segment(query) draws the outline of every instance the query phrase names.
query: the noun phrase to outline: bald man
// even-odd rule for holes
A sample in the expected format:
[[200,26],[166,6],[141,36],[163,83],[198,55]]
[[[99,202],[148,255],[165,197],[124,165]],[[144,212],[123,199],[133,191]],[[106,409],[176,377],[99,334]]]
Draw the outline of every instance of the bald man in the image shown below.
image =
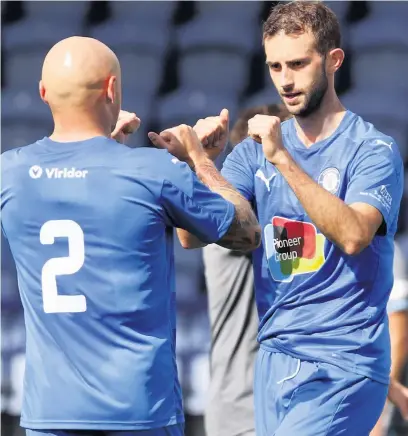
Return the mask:
[[2,186],[1,197],[2,229],[9,243],[17,267],[20,292],[24,308],[27,334],[24,399],[21,423],[29,436],[149,436],[182,436],[184,419],[175,358],[175,313],[173,249],[173,227],[188,230],[202,240],[241,250],[254,249],[259,243],[259,226],[248,202],[226,183],[206,157],[200,141],[190,126],[180,126],[160,135],[150,135],[156,145],[172,151],[149,148],[131,149],[120,143],[127,134],[137,129],[140,121],[134,114],[121,113],[121,82],[119,61],[108,47],[93,39],[76,37],[64,40],[53,47],[45,58],[40,85],[41,99],[50,106],[55,125],[53,134],[32,144],[2,154]]

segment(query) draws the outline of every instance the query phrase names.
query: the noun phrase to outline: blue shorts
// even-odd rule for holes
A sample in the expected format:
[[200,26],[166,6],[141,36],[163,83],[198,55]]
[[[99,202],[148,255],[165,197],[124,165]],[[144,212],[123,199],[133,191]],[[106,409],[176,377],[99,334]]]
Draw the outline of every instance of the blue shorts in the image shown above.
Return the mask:
[[384,407],[389,385],[382,384],[365,377],[349,373],[331,364],[299,360],[282,353],[269,352],[261,348],[258,353],[255,372],[254,390],[255,402],[255,424],[257,436],[333,436],[337,435],[358,436],[367,436],[376,423]]
[[90,430],[34,430],[26,429],[26,436],[184,436],[184,423],[165,427],[146,430],[132,430],[116,431],[108,430],[110,431]]

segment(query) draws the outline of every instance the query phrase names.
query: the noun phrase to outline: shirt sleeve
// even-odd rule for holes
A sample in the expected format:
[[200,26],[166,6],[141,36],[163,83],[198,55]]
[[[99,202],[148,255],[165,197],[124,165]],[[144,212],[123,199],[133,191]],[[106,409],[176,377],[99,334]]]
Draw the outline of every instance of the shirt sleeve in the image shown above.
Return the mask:
[[398,214],[403,190],[403,166],[402,161],[397,150],[383,144],[383,141],[376,140],[363,145],[351,169],[345,201],[348,204],[360,202],[368,204],[378,209],[383,216],[387,229],[391,229],[390,228]]
[[199,238],[202,242],[209,243],[214,243],[221,239],[225,234],[229,228],[235,215],[235,206],[218,194],[213,192],[206,186],[200,182],[195,173],[190,170],[186,164],[180,162],[177,165],[179,172],[172,180],[164,180],[161,193],[161,201],[166,214],[166,220],[168,225],[184,229]]
[[253,140],[248,138],[236,146],[228,156],[225,161],[221,172],[224,178],[236,188],[248,201],[252,202],[254,198],[254,173],[253,164],[256,145]]

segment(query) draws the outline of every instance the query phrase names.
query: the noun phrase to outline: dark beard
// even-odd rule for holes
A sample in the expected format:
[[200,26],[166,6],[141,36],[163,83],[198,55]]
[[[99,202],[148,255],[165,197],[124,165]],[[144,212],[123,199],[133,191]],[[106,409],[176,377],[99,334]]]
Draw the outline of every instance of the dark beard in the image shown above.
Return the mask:
[[294,115],[301,118],[305,118],[311,115],[317,111],[321,105],[328,88],[328,81],[325,72],[323,72],[320,80],[318,84],[317,83],[306,102],[305,106],[301,109]]

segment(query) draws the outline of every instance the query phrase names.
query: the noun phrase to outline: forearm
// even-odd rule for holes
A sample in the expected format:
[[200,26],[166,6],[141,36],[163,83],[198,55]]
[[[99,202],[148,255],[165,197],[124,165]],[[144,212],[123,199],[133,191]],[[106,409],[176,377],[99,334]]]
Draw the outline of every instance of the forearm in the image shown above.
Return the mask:
[[195,249],[205,247],[207,244],[203,242],[198,238],[194,235],[183,229],[177,228],[177,232],[178,238],[182,247],[186,249]]
[[358,215],[355,211],[341,200],[320,186],[298,166],[286,150],[281,153],[280,159],[274,164],[287,182],[304,208],[310,218],[321,232],[344,252],[348,254],[357,254],[364,246],[365,241],[369,240],[369,236],[365,228]]
[[[235,206],[235,216],[231,225],[227,232],[222,239],[217,242],[217,244],[227,248],[239,251],[249,251],[258,247],[260,243],[260,227],[250,204],[233,186],[226,181],[218,171],[211,160],[207,159],[201,159],[195,163],[193,168],[201,182],[214,192],[220,195]],[[178,233],[180,241],[184,248],[196,248],[204,245],[195,237],[184,230],[178,229]]]

